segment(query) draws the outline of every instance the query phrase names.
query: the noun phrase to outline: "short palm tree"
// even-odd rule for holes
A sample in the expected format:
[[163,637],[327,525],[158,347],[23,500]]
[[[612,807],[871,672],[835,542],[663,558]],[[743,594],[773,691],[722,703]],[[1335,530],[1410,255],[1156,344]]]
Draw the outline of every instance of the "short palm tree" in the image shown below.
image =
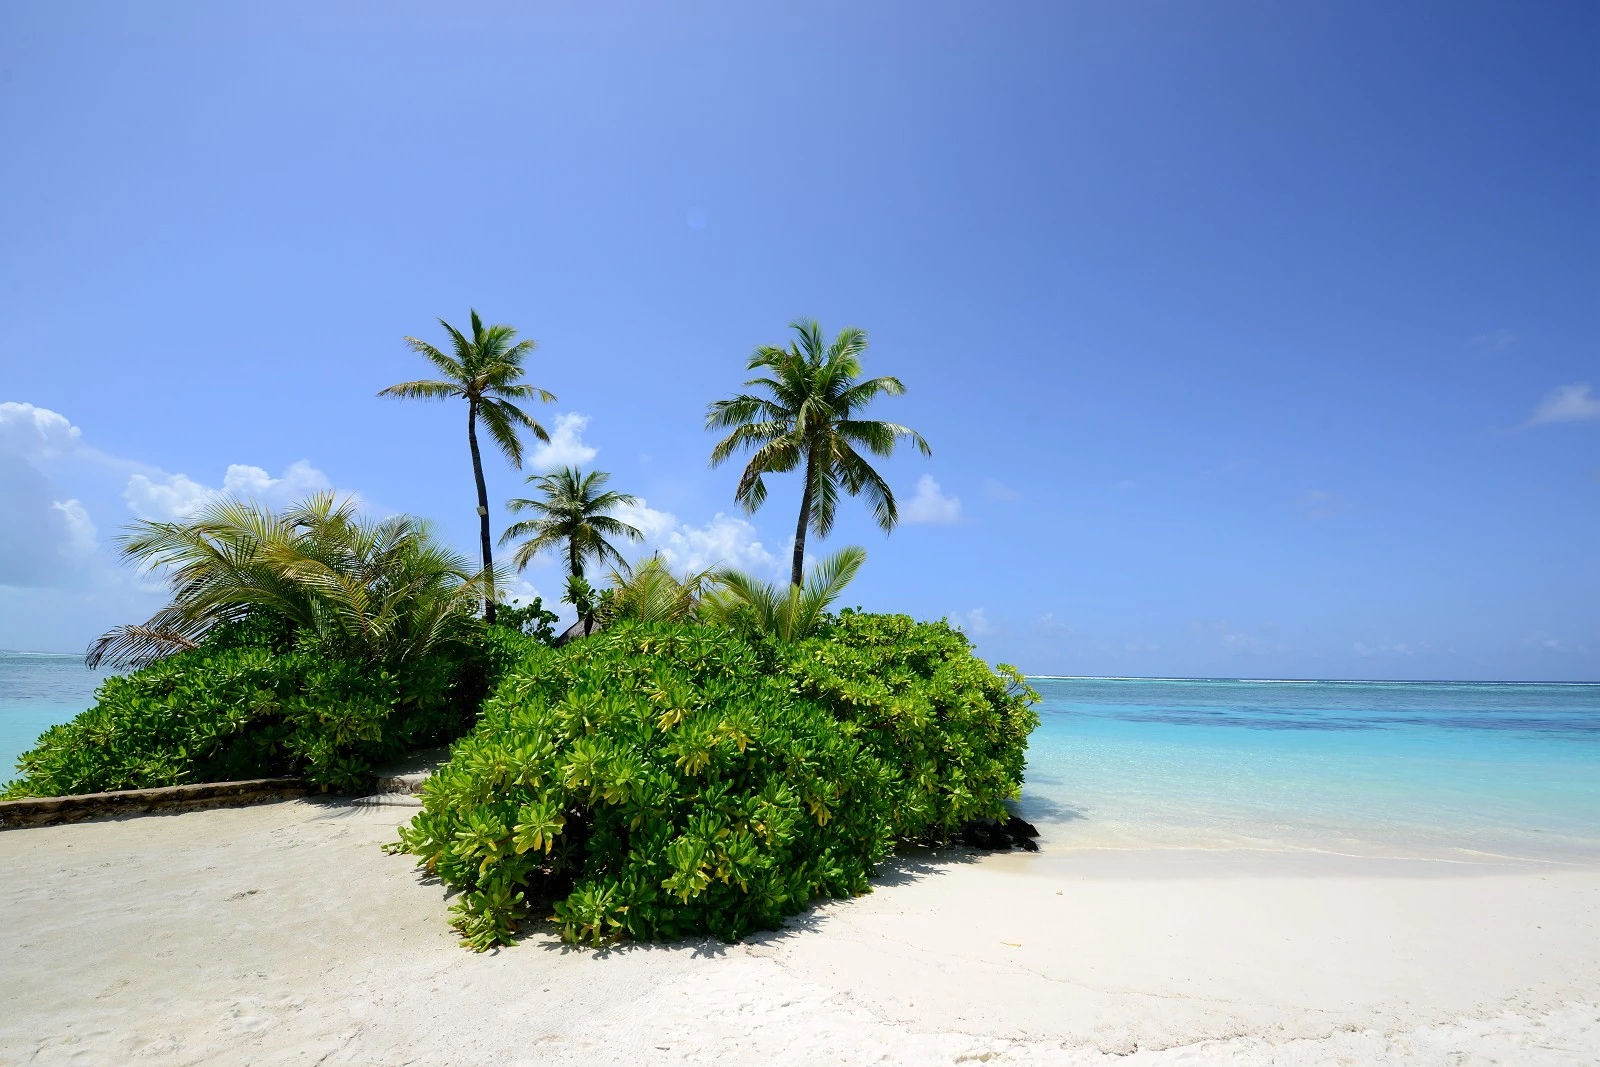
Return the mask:
[[120,540],[121,555],[144,569],[163,574],[171,587],[171,602],[145,623],[119,627],[100,638],[89,650],[88,663],[135,667],[198,645],[215,627],[259,617],[274,621],[334,654],[359,656],[376,662],[395,663],[464,639],[476,624],[475,607],[487,580],[435,539],[424,522],[407,516],[364,521],[350,502],[322,492],[279,513],[257,504],[219,498],[188,522],[138,521]]
[[744,572],[730,569],[719,571],[712,579],[718,588],[700,600],[698,611],[701,618],[714,622],[733,623],[743,616],[763,632],[786,642],[799,641],[814,632],[827,609],[856,575],[867,557],[863,548],[849,545],[819,562],[804,585],[795,584],[779,587],[762,581]]
[[681,622],[695,619],[704,595],[714,578],[714,571],[688,572],[681,576],[674,574],[659,553],[634,566],[619,564],[611,571],[612,595],[602,616],[606,621],[627,619],[645,622]]
[[521,467],[523,455],[520,431],[525,429],[541,441],[549,442],[548,432],[516,403],[533,398],[549,403],[557,398],[545,390],[522,382],[524,360],[537,344],[531,340],[515,341],[516,331],[506,324],[484,327],[475,308],[470,315],[472,335],[470,339],[443,319],[438,320],[451,338],[452,354],[447,354],[426,341],[406,336],[407,345],[434,365],[443,377],[402,382],[381,390],[378,395],[405,398],[432,399],[465,398],[469,406],[467,429],[477,494],[482,564],[488,583],[485,590],[484,612],[486,620],[493,623],[495,609],[494,574],[488,499],[476,429],[480,418],[495,443],[517,469]]
[[501,545],[525,538],[512,559],[519,572],[535,556],[549,549],[565,548],[569,576],[583,577],[585,559],[622,563],[622,556],[607,538],[625,538],[636,541],[644,537],[640,530],[608,513],[619,507],[638,503],[633,495],[601,490],[611,476],[598,470],[586,474],[574,466],[543,475],[530,476],[528,481],[542,491],[542,498],[513,498],[506,503],[512,513],[533,512],[537,517],[513,523],[501,536]]
[[708,410],[707,428],[732,430],[712,449],[711,466],[717,466],[742,449],[754,449],[737,486],[735,497],[749,512],[759,508],[767,496],[764,475],[803,468],[804,480],[792,559],[791,585],[802,585],[807,529],[825,538],[833,526],[840,489],[852,495],[865,494],[879,524],[887,533],[899,519],[892,489],[857,449],[888,457],[899,439],[910,439],[926,457],[932,452],[921,434],[901,424],[860,418],[860,411],[879,395],[898,396],[906,390],[894,376],[861,380],[860,356],[867,346],[866,332],[848,327],[827,345],[817,322],[804,319],[790,324],[797,337],[788,349],[764,345],[749,358],[748,369],[766,372],[744,383],[760,390],[713,403]]

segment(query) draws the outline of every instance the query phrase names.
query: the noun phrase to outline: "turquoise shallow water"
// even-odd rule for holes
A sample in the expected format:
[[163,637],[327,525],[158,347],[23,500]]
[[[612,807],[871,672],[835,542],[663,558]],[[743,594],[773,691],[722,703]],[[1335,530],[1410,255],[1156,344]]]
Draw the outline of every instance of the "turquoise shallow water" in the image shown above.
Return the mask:
[[72,655],[23,654],[0,652],[0,783],[15,778],[16,758],[32,747],[39,734],[52,725],[68,720],[93,703],[93,693],[106,674],[84,668],[82,656]]
[[1466,859],[1496,856],[1591,863],[1600,858],[1600,685],[1064,679],[1037,679],[1042,725],[1031,741],[1023,810],[1030,818],[1052,824],[1049,836],[1056,845],[1091,847],[1243,847]]
[[[1448,858],[1504,857],[1600,862],[1600,685],[1077,679],[1034,679],[1042,722],[1031,743],[1022,811],[1045,825],[1052,847],[1242,847]],[[67,720],[90,704],[104,673],[85,670],[79,657],[0,653],[0,782],[12,777],[16,759],[49,725]]]

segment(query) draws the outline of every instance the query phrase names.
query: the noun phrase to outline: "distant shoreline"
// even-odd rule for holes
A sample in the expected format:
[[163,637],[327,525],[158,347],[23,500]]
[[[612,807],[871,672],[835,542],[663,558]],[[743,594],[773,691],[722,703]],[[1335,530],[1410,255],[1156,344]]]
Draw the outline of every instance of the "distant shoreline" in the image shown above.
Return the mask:
[[1395,685],[1550,686],[1600,687],[1600,681],[1546,680],[1388,679],[1365,679],[1349,678],[1327,679],[1305,678],[1248,678],[1217,676],[1114,676],[1066,675],[1024,673],[1026,679],[1048,681],[1090,681],[1151,683],[1155,682],[1198,683],[1329,685]]
[[[1588,681],[1553,679],[1522,679],[1506,680],[1342,678],[1253,678],[1222,676],[1124,676],[1068,675],[1024,672],[1024,677],[1033,680],[1155,683],[1162,682],[1186,683],[1279,684],[1312,685],[1451,685],[1506,686],[1544,685],[1600,687],[1600,681]],[[82,659],[81,652],[51,652],[34,650],[0,649],[0,656]]]

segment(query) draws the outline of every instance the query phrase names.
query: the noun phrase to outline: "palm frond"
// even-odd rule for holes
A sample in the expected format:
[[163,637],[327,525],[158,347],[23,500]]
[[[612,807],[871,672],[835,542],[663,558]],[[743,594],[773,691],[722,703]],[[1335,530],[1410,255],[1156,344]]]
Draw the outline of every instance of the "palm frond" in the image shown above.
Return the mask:
[[449,381],[425,380],[414,380],[395,384],[380,390],[377,396],[388,396],[409,399],[443,399],[463,395],[458,386]]

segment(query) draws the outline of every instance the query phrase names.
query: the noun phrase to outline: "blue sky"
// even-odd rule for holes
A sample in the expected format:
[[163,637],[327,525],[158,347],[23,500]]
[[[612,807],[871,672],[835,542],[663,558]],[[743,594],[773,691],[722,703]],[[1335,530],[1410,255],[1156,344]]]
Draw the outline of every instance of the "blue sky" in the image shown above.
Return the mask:
[[[135,514],[174,514],[224,487],[279,500],[325,484],[356,492],[375,509],[423,514],[470,552],[475,516],[460,410],[376,400],[376,389],[422,370],[400,340],[477,309],[541,342],[529,377],[560,397],[539,413],[573,455],[645,498],[652,538],[685,564],[717,557],[782,574],[799,487],[780,477],[765,509],[748,519],[732,503],[735,469],[708,470],[704,406],[739,385],[746,355],[799,315],[869,330],[868,371],[902,376],[910,392],[877,411],[923,430],[935,455],[899,455],[885,469],[915,521],[886,538],[850,503],[831,541],[870,551],[850,599],[867,607],[960,619],[986,654],[1038,673],[1600,679],[1600,76],[1600,9],[1592,4],[1169,4],[545,6],[358,4],[275,4],[270,17],[221,5],[10,5],[0,17],[0,494],[0,646],[76,650],[104,627],[144,615],[157,595],[116,566],[107,547]],[[495,500],[516,494],[521,477],[495,461],[488,473]],[[529,588],[559,589],[554,562],[527,570]]]

